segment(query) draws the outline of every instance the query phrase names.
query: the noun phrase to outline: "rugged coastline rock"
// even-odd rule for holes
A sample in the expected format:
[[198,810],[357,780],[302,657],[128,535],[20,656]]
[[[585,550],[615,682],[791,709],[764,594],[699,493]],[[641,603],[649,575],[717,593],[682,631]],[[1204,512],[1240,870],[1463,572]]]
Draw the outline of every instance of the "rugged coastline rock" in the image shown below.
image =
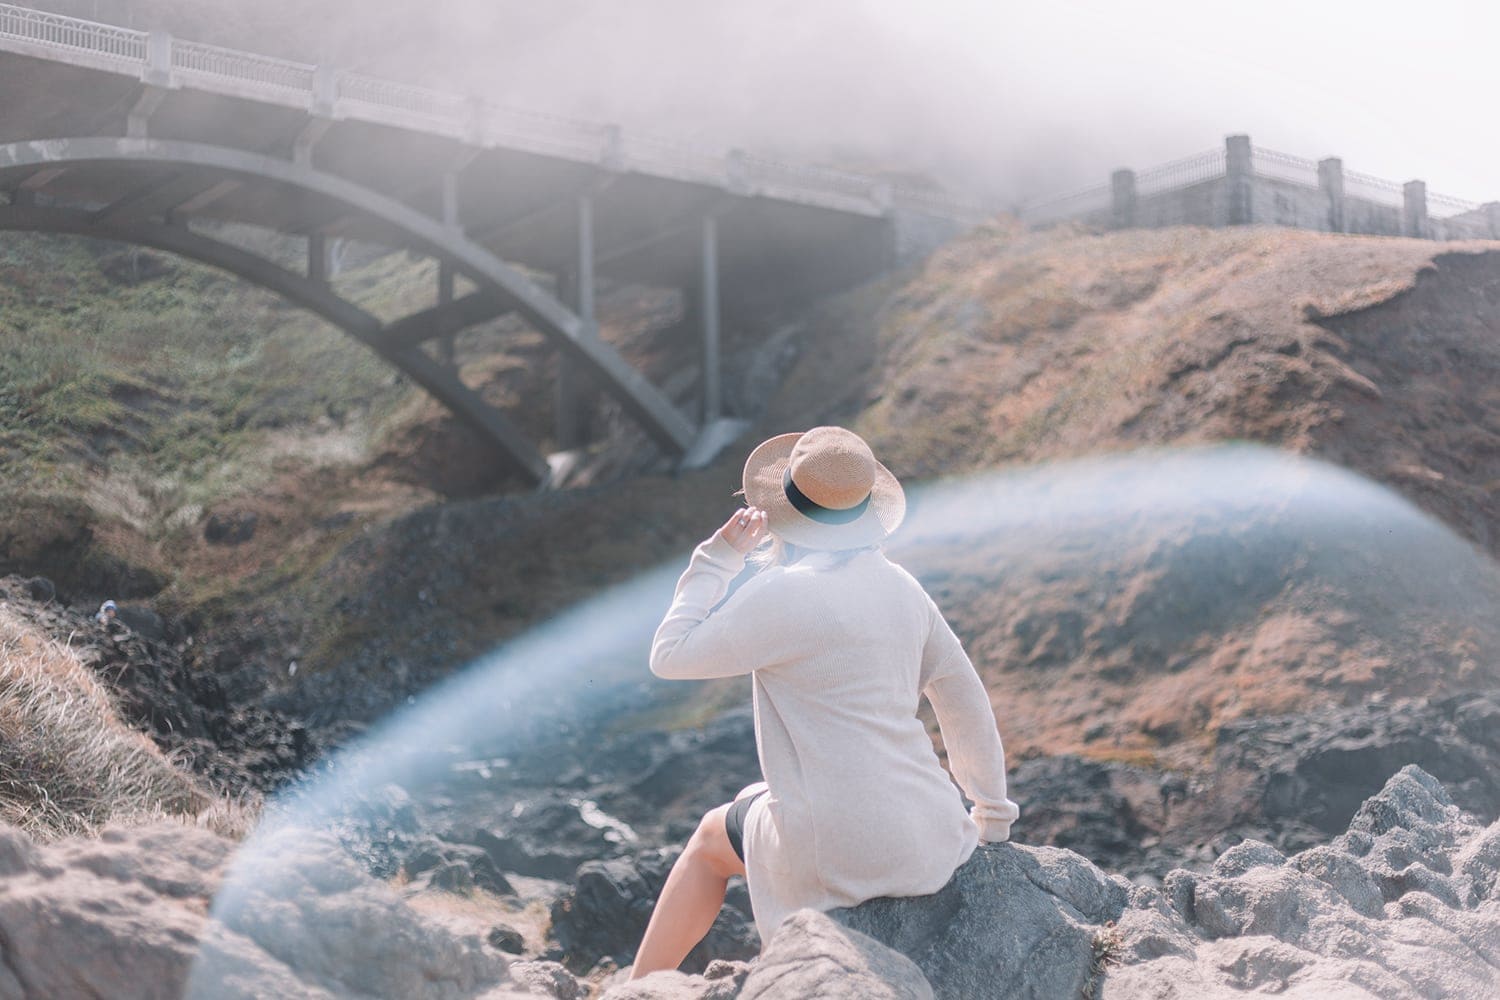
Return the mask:
[[[1010,844],[982,846],[945,889],[929,897],[875,900],[832,914],[794,914],[752,962],[707,959],[698,975],[671,973],[608,989],[618,1000],[719,1000],[808,996],[986,998],[1090,995],[1113,999],[1232,997],[1254,989],[1288,996],[1402,1000],[1410,996],[1465,998],[1494,995],[1500,981],[1500,821],[1485,826],[1455,805],[1439,781],[1408,765],[1357,810],[1344,834],[1289,857],[1267,843],[1246,840],[1223,853],[1208,872],[1173,871],[1160,889],[1131,883],[1067,849]],[[94,995],[121,997],[336,997],[485,998],[537,996],[579,1000],[588,988],[558,962],[509,960],[480,934],[457,933],[410,908],[390,887],[368,877],[327,834],[292,828],[259,837],[235,856],[232,842],[201,830],[167,824],[135,829],[111,828],[101,837],[38,844],[11,828],[0,832],[0,995],[24,998]],[[657,877],[619,858],[579,878],[603,899],[616,882]],[[629,915],[601,905],[589,911],[601,930],[638,932]],[[627,911],[660,888],[649,884],[640,892],[615,893]],[[594,945],[612,959],[628,945]],[[558,934],[585,910],[559,916]]]
[[[1263,843],[1245,841],[1219,856],[1211,873],[1172,872],[1163,890],[1131,884],[1068,850],[1009,844],[982,847],[944,889],[930,897],[874,900],[828,917],[914,961],[939,1000],[1096,996],[1116,1000],[1231,998],[1255,990],[1295,997],[1403,1000],[1412,996],[1460,998],[1493,996],[1500,987],[1500,822],[1484,827],[1454,804],[1438,781],[1417,767],[1406,766],[1358,809],[1344,835],[1290,857]],[[806,910],[781,925],[739,996],[797,996],[790,993],[750,992],[767,955],[805,953],[824,932]],[[705,998],[707,983],[695,994],[683,980],[664,981],[662,993],[649,992],[655,976],[634,985],[631,1000]],[[891,996],[921,995],[909,992],[899,977],[890,983]],[[817,961],[809,956],[795,974],[808,977]]]

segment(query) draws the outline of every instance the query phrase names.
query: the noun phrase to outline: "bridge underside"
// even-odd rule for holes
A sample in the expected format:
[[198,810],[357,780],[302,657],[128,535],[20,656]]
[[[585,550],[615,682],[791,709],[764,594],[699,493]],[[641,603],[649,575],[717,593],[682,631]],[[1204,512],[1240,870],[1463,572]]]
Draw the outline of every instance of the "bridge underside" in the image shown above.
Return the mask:
[[[16,55],[0,58],[0,93],[28,95],[0,114],[0,229],[70,233],[155,247],[214,265],[285,296],[337,325],[411,377],[508,455],[519,470],[540,484],[549,480],[549,466],[536,446],[422,346],[508,312],[518,312],[552,341],[561,355],[557,441],[561,448],[579,445],[575,395],[580,373],[612,395],[666,453],[691,460],[725,437],[718,388],[718,326],[721,313],[753,315],[857,283],[887,267],[891,242],[888,220],[728,192],[718,188],[501,148],[474,148],[446,138],[367,122],[321,119],[299,110],[195,91],[154,87],[126,76]],[[592,295],[597,276],[689,291],[703,332],[703,385],[698,413],[685,414],[598,336]],[[441,264],[434,304],[387,323],[337,295],[327,282],[327,244],[343,237],[428,255]],[[251,224],[306,241],[306,266],[297,272],[213,237],[214,222]],[[568,302],[544,288],[512,264],[555,274]],[[476,290],[455,296],[455,277],[462,275]]]

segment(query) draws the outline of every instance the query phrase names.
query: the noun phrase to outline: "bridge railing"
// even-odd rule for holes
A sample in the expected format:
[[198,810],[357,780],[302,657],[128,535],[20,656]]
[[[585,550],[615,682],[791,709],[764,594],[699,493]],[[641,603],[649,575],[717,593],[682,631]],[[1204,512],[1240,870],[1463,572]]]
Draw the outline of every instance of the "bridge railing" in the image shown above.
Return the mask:
[[8,4],[0,4],[0,36],[73,50],[79,53],[127,64],[145,63],[148,33],[79,19]]
[[1344,168],[1340,158],[1315,160],[1251,145],[1248,136],[1230,136],[1225,147],[1137,172],[1117,170],[1110,183],[1022,204],[1020,218],[1038,226],[1068,219],[1113,226],[1230,225],[1252,222],[1367,235],[1418,236],[1436,239],[1500,239],[1500,202],[1479,203],[1427,191],[1425,184],[1415,180],[1404,184]]
[[165,72],[173,85],[185,84],[234,96],[305,109],[311,113],[357,119],[441,135],[481,145],[500,145],[538,154],[729,188],[744,193],[870,215],[881,214],[903,199],[917,211],[940,212],[959,206],[962,216],[975,214],[963,203],[929,197],[927,191],[908,191],[867,175],[712,150],[686,143],[633,134],[625,137],[613,126],[494,105],[467,97],[357,73],[321,74],[312,65],[0,3],[0,39],[7,49],[155,79]]
[[173,71],[183,83],[202,83],[208,80],[221,80],[263,88],[271,88],[299,96],[312,93],[315,66],[252,54],[217,46],[174,39],[171,46],[171,65]]
[[1223,175],[1225,171],[1225,151],[1219,148],[1176,160],[1142,171],[1136,175],[1136,194],[1142,197],[1203,182]]

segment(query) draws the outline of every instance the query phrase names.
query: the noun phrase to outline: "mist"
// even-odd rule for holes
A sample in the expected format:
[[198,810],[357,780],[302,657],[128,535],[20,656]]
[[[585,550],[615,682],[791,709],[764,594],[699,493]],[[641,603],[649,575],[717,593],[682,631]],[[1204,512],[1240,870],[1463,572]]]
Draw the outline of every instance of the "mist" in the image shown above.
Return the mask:
[[752,4],[714,4],[691,0],[442,0],[53,0],[36,5],[143,28],[167,21],[179,34],[481,95],[499,102],[603,121],[681,141],[900,175],[923,175],[1000,206],[1103,181],[1118,166],[1141,168],[1222,145],[1225,134],[1248,132],[1256,144],[1306,157],[1341,156],[1348,168],[1397,180],[1423,178],[1431,190],[1477,201],[1500,197],[1490,166],[1500,155],[1500,136],[1484,126],[1480,102],[1500,79],[1489,50],[1500,16],[1492,5],[1448,0],[1398,14],[1351,3],[1299,4],[1284,0],[1245,5],[1159,0],[1128,5],[1080,0],[1020,4],[943,0],[918,5],[891,0],[764,1]]

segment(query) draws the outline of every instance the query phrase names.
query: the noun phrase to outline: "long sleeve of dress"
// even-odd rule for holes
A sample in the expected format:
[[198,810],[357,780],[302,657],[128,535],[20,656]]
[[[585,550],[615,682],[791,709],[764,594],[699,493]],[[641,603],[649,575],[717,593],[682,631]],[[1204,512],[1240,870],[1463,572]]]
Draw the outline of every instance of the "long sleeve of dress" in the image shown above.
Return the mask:
[[748,674],[752,671],[803,658],[823,641],[818,626],[817,583],[788,576],[780,566],[758,572],[725,601],[728,586],[744,566],[745,558],[717,533],[694,550],[687,569],[679,579],[673,601],[653,640],[650,661],[652,672],[665,679],[709,679]]
[[932,628],[924,648],[921,677],[924,691],[936,714],[952,771],[967,796],[975,803],[970,815],[979,827],[981,840],[992,843],[1007,841],[1012,823],[1019,817],[1019,807],[1008,798],[1005,758],[989,696],[959,640],[934,604]]

